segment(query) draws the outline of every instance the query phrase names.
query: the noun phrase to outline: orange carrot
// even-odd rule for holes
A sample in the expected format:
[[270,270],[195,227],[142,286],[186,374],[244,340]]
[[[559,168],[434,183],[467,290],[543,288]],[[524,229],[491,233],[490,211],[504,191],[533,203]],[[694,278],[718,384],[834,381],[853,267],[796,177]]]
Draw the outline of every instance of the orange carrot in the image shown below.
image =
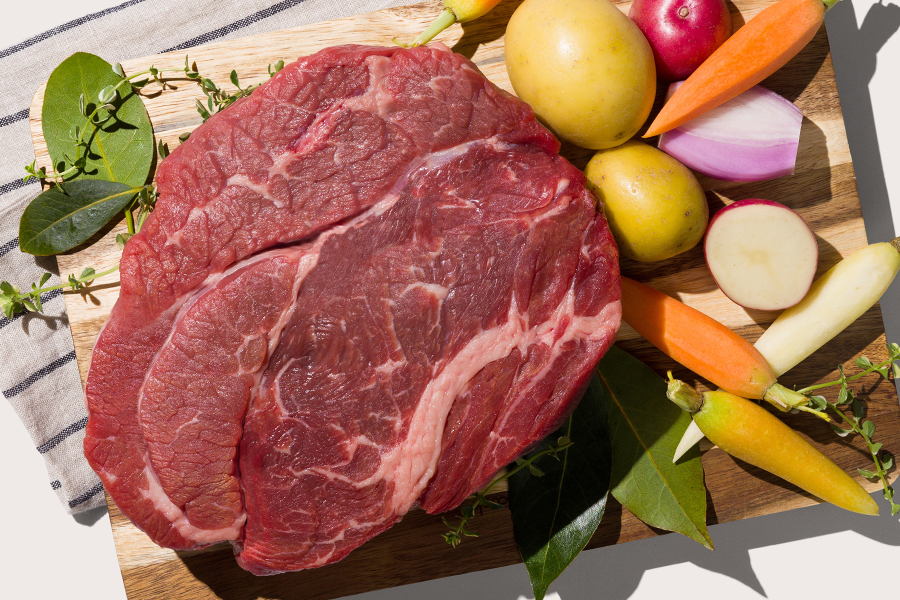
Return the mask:
[[784,411],[805,406],[807,398],[782,386],[764,357],[746,340],[723,324],[669,296],[634,280],[622,276],[621,285],[622,319],[651,343],[673,359],[702,377],[730,393],[749,398],[764,399]]
[[652,137],[673,129],[742,93],[769,76],[795,56],[813,37],[823,22],[825,12],[840,0],[780,0],[756,15],[722,44],[680,87],[664,106],[643,137]]

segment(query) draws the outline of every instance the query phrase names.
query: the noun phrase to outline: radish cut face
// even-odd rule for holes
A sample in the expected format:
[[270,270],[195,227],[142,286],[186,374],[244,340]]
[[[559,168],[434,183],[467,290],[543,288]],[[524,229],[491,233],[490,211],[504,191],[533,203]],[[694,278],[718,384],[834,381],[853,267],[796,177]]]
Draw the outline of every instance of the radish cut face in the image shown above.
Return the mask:
[[807,293],[815,275],[818,258],[817,242],[811,230],[797,213],[781,204],[766,200],[743,200],[732,204],[719,211],[710,222],[704,245],[707,264],[718,286],[731,300],[746,308],[762,310],[781,310],[799,303]]

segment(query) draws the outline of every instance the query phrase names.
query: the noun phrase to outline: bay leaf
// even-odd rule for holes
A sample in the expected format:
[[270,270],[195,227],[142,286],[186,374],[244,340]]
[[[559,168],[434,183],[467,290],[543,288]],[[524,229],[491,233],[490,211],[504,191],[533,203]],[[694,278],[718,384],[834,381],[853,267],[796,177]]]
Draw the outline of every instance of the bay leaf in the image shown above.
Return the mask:
[[126,207],[140,190],[126,184],[92,179],[80,179],[60,184],[43,192],[26,207],[20,220],[19,241],[21,251],[36,255],[52,255],[66,251],[86,241]]
[[558,453],[558,461],[551,454],[535,460],[538,475],[524,468],[509,479],[509,497],[515,538],[529,574],[536,600],[541,600],[551,584],[584,548],[597,528],[604,512],[609,488],[611,456],[604,399],[599,380],[595,374],[583,398],[565,425],[551,435],[528,456],[543,451],[562,437],[568,438],[573,444]]
[[[71,165],[76,156],[86,155],[86,162],[77,179],[100,179],[128,184],[133,187],[144,185],[148,179],[154,153],[154,142],[151,122],[142,101],[129,85],[122,85],[111,104],[115,107],[110,118],[94,131],[79,108],[83,103],[89,114],[100,103],[99,96],[101,91],[122,81],[121,77],[114,72],[111,65],[96,55],[80,52],[69,57],[54,69],[47,83],[41,113],[43,133],[54,168],[60,173]],[[85,131],[84,138],[89,144],[87,151],[77,148],[74,133],[76,127]]]
[[675,449],[691,419],[690,415],[667,399],[665,381],[642,362],[614,345],[597,366],[609,416],[609,427],[613,451],[611,489],[613,496],[641,520],[651,526],[683,534],[708,548],[714,549],[706,526],[706,495],[699,449],[695,445],[676,465],[672,461]]

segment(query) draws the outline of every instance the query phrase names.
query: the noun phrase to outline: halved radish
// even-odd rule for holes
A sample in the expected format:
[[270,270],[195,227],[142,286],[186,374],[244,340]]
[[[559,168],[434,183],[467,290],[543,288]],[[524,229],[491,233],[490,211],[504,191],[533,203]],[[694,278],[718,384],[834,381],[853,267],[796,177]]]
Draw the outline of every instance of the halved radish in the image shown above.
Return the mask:
[[712,218],[708,228],[704,245],[707,264],[718,286],[731,300],[746,308],[762,310],[781,310],[799,303],[808,291],[816,272],[818,257],[818,247],[814,235],[803,219],[794,211],[779,203],[761,199],[751,199],[736,202],[725,207]]

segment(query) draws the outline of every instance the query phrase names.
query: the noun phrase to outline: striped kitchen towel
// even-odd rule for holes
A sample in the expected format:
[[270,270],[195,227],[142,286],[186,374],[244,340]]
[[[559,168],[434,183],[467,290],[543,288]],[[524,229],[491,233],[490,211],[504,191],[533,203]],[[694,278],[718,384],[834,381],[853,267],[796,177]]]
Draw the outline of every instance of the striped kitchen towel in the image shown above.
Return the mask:
[[[48,271],[54,274],[48,285],[60,283],[56,260],[23,254],[18,247],[18,222],[23,209],[42,190],[37,182],[24,183],[24,166],[34,159],[28,120],[28,106],[37,87],[48,78],[53,68],[76,50],[97,54],[111,63],[170,50],[185,49],[213,41],[235,38],[411,3],[416,0],[272,0],[130,0],[117,6],[79,18],[0,51],[0,145],[4,150],[0,163],[0,278],[25,289]],[[4,368],[0,369],[0,390],[16,411],[33,439],[35,449],[45,457],[51,486],[70,513],[86,510],[103,504],[102,485],[85,460],[81,450],[87,417],[62,295],[57,291],[43,295],[44,313],[17,314],[10,318],[0,316],[0,346],[5,350]]]

